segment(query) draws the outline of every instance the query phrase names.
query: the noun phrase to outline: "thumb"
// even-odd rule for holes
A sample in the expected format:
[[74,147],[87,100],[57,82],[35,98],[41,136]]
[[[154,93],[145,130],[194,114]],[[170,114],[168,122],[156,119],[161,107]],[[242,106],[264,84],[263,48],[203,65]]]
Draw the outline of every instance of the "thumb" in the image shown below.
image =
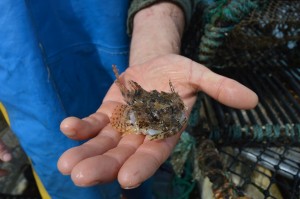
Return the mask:
[[223,104],[234,108],[243,109],[249,109],[253,108],[257,105],[258,101],[258,96],[251,90],[245,86],[234,80],[215,73],[210,70],[202,65],[194,62],[190,66],[191,75],[190,81],[198,90],[203,92],[207,94],[218,101]]

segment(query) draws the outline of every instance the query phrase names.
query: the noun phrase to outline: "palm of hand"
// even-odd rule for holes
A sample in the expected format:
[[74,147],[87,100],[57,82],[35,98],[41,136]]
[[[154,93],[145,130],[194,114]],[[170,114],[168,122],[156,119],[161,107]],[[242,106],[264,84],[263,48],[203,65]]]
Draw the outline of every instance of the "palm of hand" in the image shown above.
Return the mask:
[[[123,137],[110,126],[109,119],[116,105],[125,103],[118,87],[114,83],[107,94],[100,108],[95,113],[88,117],[81,120],[73,117],[64,120],[61,125],[61,129],[65,134],[74,139],[80,139],[93,138],[82,145],[68,150],[63,154],[58,163],[58,167],[63,174],[70,174],[75,184],[82,186],[87,186],[95,184],[108,182],[118,178],[120,185],[129,188],[138,186],[142,182],[151,176],[168,157],[179,138],[180,134],[162,140],[154,141],[149,141],[142,135],[127,135]],[[130,80],[136,81],[147,91],[154,90],[170,92],[168,81],[171,80],[176,91],[181,97],[189,112],[195,101],[196,97],[195,93],[200,90],[210,95],[214,98],[225,104],[238,108],[249,108],[255,106],[257,102],[257,96],[251,91],[245,87],[234,81],[216,74],[212,72],[203,66],[183,57],[175,55],[167,55],[150,61],[137,66],[133,66],[127,69],[121,77],[123,82]]]

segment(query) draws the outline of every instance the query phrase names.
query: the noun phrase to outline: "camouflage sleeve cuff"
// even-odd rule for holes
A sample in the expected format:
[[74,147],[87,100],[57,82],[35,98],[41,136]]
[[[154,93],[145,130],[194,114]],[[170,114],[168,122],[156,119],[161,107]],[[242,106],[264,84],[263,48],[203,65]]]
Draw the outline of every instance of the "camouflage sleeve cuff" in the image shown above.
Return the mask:
[[193,5],[194,0],[132,0],[128,13],[127,24],[127,32],[130,36],[132,34],[133,26],[133,21],[135,14],[139,11],[156,3],[161,2],[168,2],[173,3],[179,6],[183,11],[185,15],[186,24],[188,24],[192,14]]

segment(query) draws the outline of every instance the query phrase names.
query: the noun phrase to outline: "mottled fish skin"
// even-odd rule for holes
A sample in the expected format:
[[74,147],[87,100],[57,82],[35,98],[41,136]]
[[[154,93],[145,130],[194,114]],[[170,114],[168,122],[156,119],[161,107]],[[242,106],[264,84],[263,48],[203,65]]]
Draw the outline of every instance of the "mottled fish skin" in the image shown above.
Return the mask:
[[150,140],[163,139],[174,135],[182,130],[187,121],[186,108],[178,93],[177,94],[170,80],[169,84],[171,93],[163,92],[158,92],[157,90],[147,91],[142,88],[139,84],[131,80],[129,82],[129,89],[126,88],[125,85],[120,82],[119,76],[117,68],[113,64],[113,70],[116,76],[116,83],[120,89],[126,103],[126,105],[120,105],[116,107],[110,119],[112,127],[124,135],[129,134],[143,134],[148,136]]
[[130,109],[130,106],[126,105],[118,105],[115,109],[110,119],[111,124],[117,131],[122,132],[123,135],[133,133],[138,133],[137,129],[133,127],[133,126],[130,122],[129,118],[128,117]]

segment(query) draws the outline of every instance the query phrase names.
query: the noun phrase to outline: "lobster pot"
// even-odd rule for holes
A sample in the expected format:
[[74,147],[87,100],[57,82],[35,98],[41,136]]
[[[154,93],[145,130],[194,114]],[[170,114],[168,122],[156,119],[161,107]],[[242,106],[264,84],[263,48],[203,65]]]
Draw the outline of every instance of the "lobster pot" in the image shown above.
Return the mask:
[[[300,180],[300,51],[300,1],[257,1],[237,0],[235,1],[202,1],[197,7],[189,28],[185,35],[183,44],[182,53],[190,58],[211,68],[214,72],[234,79],[256,92],[259,98],[259,104],[252,110],[238,110],[222,105],[204,94],[200,93],[191,118],[189,132],[200,146],[204,139],[211,139],[217,148],[225,171],[232,184],[247,195],[256,198],[299,198]],[[203,195],[205,182],[200,182],[199,191]]]

